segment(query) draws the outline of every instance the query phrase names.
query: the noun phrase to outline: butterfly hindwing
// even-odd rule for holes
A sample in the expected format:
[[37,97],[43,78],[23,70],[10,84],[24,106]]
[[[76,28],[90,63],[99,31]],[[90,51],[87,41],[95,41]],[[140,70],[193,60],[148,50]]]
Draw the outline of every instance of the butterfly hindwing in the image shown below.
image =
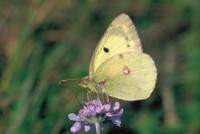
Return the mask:
[[101,83],[103,80],[105,84],[103,89],[105,93],[109,95],[110,96],[115,97],[119,99],[132,101],[135,100],[139,100],[148,98],[153,90],[155,86],[157,74],[157,71],[154,62],[150,56],[146,54],[142,53],[124,52],[125,53],[118,54],[110,58],[103,63],[101,65],[97,70],[94,76],[94,81],[95,79],[96,83]]
[[142,52],[142,48],[141,43],[139,38],[135,27],[130,18],[125,14],[122,14],[120,15],[114,19],[108,28],[98,45],[92,57],[92,59],[90,65],[90,76],[94,75],[95,72],[102,63],[107,60],[111,57],[120,53],[131,51],[136,52]]

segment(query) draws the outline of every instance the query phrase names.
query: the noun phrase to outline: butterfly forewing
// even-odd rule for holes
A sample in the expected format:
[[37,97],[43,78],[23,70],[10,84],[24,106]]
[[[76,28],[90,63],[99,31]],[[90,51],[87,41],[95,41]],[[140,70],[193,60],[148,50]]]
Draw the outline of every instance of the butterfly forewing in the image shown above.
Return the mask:
[[108,28],[98,45],[92,57],[92,59],[90,65],[90,77],[94,77],[93,76],[95,72],[102,63],[107,60],[111,57],[118,54],[125,52],[133,51],[134,52],[142,52],[142,48],[141,43],[134,25],[129,17],[125,14],[121,14],[113,20],[113,21]]
[[155,86],[157,75],[157,71],[154,63],[152,59],[149,55],[143,53],[123,52],[125,53],[118,54],[108,59],[107,61],[103,62],[97,70],[94,76],[94,80],[98,83],[102,81],[105,81],[104,89],[104,92],[110,96],[115,97],[119,99],[132,101],[135,100],[139,100],[148,98],[153,90]]

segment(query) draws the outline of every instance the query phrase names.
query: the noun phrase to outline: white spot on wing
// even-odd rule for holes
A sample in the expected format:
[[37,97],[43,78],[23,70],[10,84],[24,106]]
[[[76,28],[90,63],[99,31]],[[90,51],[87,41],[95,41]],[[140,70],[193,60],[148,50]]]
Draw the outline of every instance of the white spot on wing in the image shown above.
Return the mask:
[[123,72],[125,75],[129,75],[130,73],[130,68],[129,70],[128,66],[124,66],[123,71]]

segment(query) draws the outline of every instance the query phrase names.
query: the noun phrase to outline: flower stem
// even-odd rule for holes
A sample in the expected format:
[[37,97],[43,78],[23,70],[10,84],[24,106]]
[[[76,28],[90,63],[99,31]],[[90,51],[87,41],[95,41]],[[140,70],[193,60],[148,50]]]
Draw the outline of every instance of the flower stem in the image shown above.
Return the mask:
[[95,122],[96,134],[100,134],[100,123],[97,122],[96,124]]

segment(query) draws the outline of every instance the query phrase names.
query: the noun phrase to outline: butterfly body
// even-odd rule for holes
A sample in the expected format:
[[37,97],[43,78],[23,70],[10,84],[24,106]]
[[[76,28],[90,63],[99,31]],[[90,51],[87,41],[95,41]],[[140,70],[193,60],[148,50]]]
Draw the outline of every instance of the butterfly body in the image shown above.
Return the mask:
[[122,14],[115,18],[108,28],[95,50],[91,61],[89,71],[89,75],[81,80],[81,87],[88,87],[90,90],[101,93],[105,93],[110,96],[120,99],[129,101],[145,99],[149,97],[153,90],[155,86],[157,75],[157,70],[155,66],[154,62],[151,57],[147,54],[143,53],[142,46],[135,27],[130,18],[126,14]]
[[104,88],[107,80],[105,79],[98,82],[99,81],[97,81],[93,78],[89,78],[89,76],[85,76],[87,77],[82,78],[80,82],[80,86],[85,88],[89,88],[90,90],[95,92],[102,93],[104,92]]

